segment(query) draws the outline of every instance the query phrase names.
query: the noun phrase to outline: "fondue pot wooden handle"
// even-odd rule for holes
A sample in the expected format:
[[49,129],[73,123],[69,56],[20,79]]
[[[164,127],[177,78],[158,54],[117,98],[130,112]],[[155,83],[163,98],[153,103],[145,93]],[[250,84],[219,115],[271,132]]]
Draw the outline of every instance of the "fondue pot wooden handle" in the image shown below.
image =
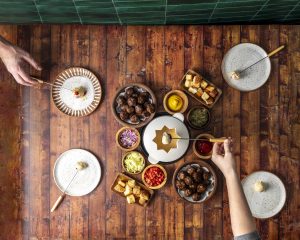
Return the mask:
[[225,138],[212,138],[208,140],[211,142],[216,143],[222,143],[227,139]]
[[65,194],[64,194],[60,196],[59,197],[56,201],[51,209],[51,212],[54,212],[59,205],[61,203],[65,196]]

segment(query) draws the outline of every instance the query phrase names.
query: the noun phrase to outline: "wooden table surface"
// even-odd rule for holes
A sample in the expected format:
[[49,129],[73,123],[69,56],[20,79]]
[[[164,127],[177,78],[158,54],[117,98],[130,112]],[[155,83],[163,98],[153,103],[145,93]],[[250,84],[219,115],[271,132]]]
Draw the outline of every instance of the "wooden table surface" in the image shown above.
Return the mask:
[[[212,111],[213,122],[208,130],[216,136],[232,136],[235,140],[234,149],[241,178],[257,170],[268,170],[280,176],[287,189],[287,202],[281,213],[273,218],[256,222],[263,239],[300,239],[300,157],[300,119],[299,114],[300,94],[300,26],[273,25],[258,26],[110,26],[44,25],[18,26],[1,25],[0,34],[29,51],[44,68],[41,74],[30,69],[31,73],[53,82],[57,74],[66,68],[76,66],[88,68],[98,76],[104,89],[104,97],[98,109],[89,117],[71,118],[58,111],[52,102],[49,89],[19,88],[2,66],[0,73],[0,127],[1,131],[0,154],[1,163],[0,168],[0,213],[1,239],[186,239],[232,239],[229,215],[228,197],[222,175],[218,172],[219,184],[215,196],[205,204],[190,204],[182,201],[176,194],[170,180],[163,189],[158,191],[148,208],[128,205],[125,200],[110,191],[110,187],[115,176],[121,169],[121,152],[115,144],[115,133],[120,127],[111,112],[112,99],[117,88],[128,82],[138,82],[147,84],[155,91],[161,111],[163,94],[169,89],[175,89],[187,69],[194,68],[222,89],[223,95]],[[251,42],[261,45],[267,52],[283,44],[287,46],[285,50],[271,59],[272,71],[268,82],[258,90],[244,94],[229,87],[222,78],[220,67],[223,56],[229,48],[241,42]],[[57,211],[50,214],[50,208],[60,193],[53,180],[52,172],[55,161],[60,154],[71,148],[84,148],[94,153],[100,161],[104,175],[99,186],[90,195],[82,197],[67,197]],[[191,149],[183,160],[166,167],[170,177],[178,164],[195,158]],[[198,135],[199,131],[193,131],[192,136]]]

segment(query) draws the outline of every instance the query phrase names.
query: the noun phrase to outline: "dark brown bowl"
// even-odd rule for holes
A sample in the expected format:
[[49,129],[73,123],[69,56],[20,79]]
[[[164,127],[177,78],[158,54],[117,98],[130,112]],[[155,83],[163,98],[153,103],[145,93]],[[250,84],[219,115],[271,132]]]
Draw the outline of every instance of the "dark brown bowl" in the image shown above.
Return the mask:
[[[212,166],[205,162],[201,160],[195,160],[191,161],[188,161],[181,164],[175,171],[173,175],[172,182],[174,188],[177,193],[180,197],[181,198],[188,202],[195,204],[200,203],[202,203],[208,200],[213,196],[216,191],[217,187],[217,176]],[[198,165],[198,166],[207,168],[210,173],[212,174],[213,184],[211,191],[208,193],[206,189],[206,191],[208,195],[202,200],[196,201],[190,200],[191,197],[185,197],[179,193],[179,191],[176,186],[175,183],[178,173],[184,168],[188,165],[194,165],[192,164]]]
[[[140,128],[144,126],[150,122],[152,120],[156,113],[157,109],[156,98],[153,92],[150,88],[143,84],[137,83],[129,83],[120,88],[116,93],[113,99],[112,106],[112,111],[115,118],[120,124],[124,126],[136,128]],[[155,112],[150,115],[150,117],[149,117],[143,121],[140,121],[140,122],[136,124],[124,121],[119,117],[119,115],[116,110],[117,106],[116,100],[121,93],[128,87],[136,87],[141,88],[149,93],[151,97],[152,101],[152,102],[155,106]]]
[[[187,119],[187,122],[188,124],[191,128],[199,130],[207,128],[211,121],[211,115],[209,109],[203,106],[195,106],[193,107],[188,111],[186,119]],[[189,118],[192,111],[196,109],[198,109],[199,108],[206,109],[208,113],[208,120],[206,124],[201,127],[198,127],[194,125],[191,123]]]

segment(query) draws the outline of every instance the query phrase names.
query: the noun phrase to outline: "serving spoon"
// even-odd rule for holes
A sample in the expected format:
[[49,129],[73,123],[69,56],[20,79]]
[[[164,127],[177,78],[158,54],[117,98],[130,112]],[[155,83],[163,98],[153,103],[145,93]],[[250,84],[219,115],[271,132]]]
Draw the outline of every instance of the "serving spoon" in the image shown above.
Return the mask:
[[240,71],[237,71],[237,70],[230,73],[231,78],[235,80],[239,80],[241,75],[241,73],[242,73],[248,69],[262,61],[267,58],[269,58],[277,53],[282,50],[285,46],[286,45],[283,45],[279,47],[268,54],[267,55],[266,57],[262,58],[249,66]]
[[76,164],[76,172],[73,176],[66,188],[65,188],[63,192],[58,198],[51,209],[51,212],[54,212],[59,205],[62,201],[64,198],[66,194],[65,194],[67,190],[75,178],[79,171],[80,171],[88,167],[88,164],[86,162],[78,161]]

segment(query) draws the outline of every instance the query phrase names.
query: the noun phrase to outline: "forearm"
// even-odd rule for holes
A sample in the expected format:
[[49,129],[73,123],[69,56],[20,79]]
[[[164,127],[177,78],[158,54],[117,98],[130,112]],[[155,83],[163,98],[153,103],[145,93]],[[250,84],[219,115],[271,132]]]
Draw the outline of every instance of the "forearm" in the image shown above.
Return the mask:
[[229,199],[230,212],[232,228],[234,236],[242,235],[251,232],[256,231],[255,223],[247,202],[241,185],[240,180],[236,171],[232,171],[225,176]]

